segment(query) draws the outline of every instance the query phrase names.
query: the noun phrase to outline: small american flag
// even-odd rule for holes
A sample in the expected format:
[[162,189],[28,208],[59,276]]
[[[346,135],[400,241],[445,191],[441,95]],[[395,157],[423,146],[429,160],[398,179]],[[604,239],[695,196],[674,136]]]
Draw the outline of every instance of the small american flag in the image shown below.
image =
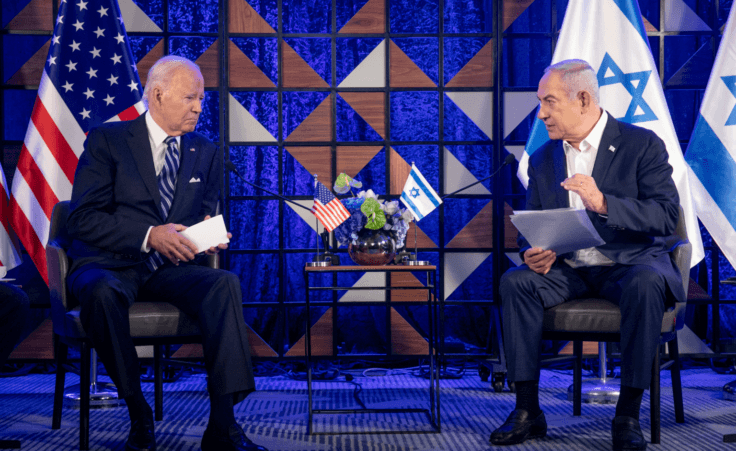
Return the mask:
[[118,5],[116,0],[87,1],[83,0],[61,0],[53,36],[30,121],[13,180],[10,207],[12,225],[43,278],[47,280],[45,252],[53,206],[59,201],[70,199],[75,170],[89,129],[105,122],[136,119],[145,110],[141,98],[142,90]]
[[316,216],[326,229],[330,232],[350,217],[350,214],[338,199],[319,181],[315,180],[314,203],[311,211]]

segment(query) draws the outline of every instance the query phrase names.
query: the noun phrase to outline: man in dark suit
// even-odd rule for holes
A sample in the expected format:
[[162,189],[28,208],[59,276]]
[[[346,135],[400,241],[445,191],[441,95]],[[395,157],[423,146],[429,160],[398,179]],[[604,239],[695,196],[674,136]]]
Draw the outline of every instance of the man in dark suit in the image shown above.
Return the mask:
[[[104,124],[90,132],[76,171],[68,227],[74,241],[68,253],[73,261],[68,279],[70,290],[81,306],[80,320],[129,410],[131,427],[126,450],[152,450],[156,448],[152,412],[141,391],[137,354],[130,336],[128,309],[135,300],[170,302],[198,321],[201,328],[211,407],[209,422],[202,440],[202,450],[264,450],[249,441],[234,418],[233,407],[254,388],[246,326],[242,314],[242,297],[238,278],[231,273],[199,265],[205,255],[197,255],[195,245],[178,233],[214,214],[218,200],[222,173],[222,158],[215,145],[194,130],[200,114],[204,91],[203,77],[197,65],[184,58],[167,55],[151,67],[143,96],[149,111],[134,121]],[[222,244],[205,251],[210,255],[228,246]]]
[[621,390],[612,425],[613,450],[641,450],[646,448],[638,420],[643,391],[649,387],[654,356],[659,338],[665,304],[685,298],[678,269],[672,262],[664,239],[675,231],[679,212],[679,199],[664,142],[651,131],[617,121],[599,106],[597,76],[588,63],[580,60],[567,60],[548,67],[539,84],[538,95],[540,102],[538,117],[543,121],[552,140],[530,156],[528,171],[527,210],[538,210],[571,207],[585,209],[605,244],[559,256],[552,251],[533,247],[520,235],[519,242],[524,264],[505,273],[499,282],[503,313],[504,343],[508,364],[508,379],[516,384],[516,407],[504,424],[491,434],[491,443],[498,445],[510,445],[546,435],[547,424],[538,401],[539,351],[544,310],[569,300],[586,296],[600,296],[619,304],[622,315],[622,367]]

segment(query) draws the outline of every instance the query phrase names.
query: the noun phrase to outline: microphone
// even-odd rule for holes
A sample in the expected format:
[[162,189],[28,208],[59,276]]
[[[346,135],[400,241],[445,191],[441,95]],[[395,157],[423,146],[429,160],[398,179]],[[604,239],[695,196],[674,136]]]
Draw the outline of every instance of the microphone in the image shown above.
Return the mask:
[[232,172],[240,178],[244,182],[250,185],[255,188],[266,192],[280,199],[298,206],[311,212],[311,209],[305,206],[285,197],[270,191],[264,188],[254,184],[246,180],[239,172],[234,164],[229,160],[224,162],[226,168]]
[[508,154],[504,160],[504,161],[500,167],[490,175],[488,177],[484,178],[462,188],[451,193],[441,197],[442,200],[464,190],[493,177],[504,167],[510,164],[515,161],[514,155]]

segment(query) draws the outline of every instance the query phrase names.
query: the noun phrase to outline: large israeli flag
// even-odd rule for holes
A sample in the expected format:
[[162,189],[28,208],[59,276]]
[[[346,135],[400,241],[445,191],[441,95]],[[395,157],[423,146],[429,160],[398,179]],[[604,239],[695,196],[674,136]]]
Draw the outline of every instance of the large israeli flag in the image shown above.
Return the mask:
[[691,170],[690,180],[694,203],[699,217],[730,263],[736,268],[736,161],[736,89],[736,6],[732,6],[706,90],[700,112],[686,154],[686,160]]
[[[669,156],[669,161],[674,170],[673,177],[686,218],[688,236],[693,246],[691,267],[704,258],[704,253],[699,227],[692,201],[687,173],[688,169],[667,106],[657,70],[648,42],[637,0],[570,0],[567,9],[553,58],[552,64],[569,59],[584,59],[597,71],[600,88],[600,105],[619,120],[652,130],[665,142]],[[519,165],[518,176],[524,185],[528,184],[527,169],[529,156],[548,141],[549,137],[543,123],[537,118]]]

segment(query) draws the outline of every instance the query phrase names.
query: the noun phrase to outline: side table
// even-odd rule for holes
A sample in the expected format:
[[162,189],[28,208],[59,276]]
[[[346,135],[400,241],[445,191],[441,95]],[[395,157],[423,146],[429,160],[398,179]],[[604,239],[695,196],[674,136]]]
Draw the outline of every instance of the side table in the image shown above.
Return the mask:
[[[438,360],[443,359],[440,345],[441,325],[438,309],[436,286],[436,265],[418,266],[390,266],[350,266],[304,267],[306,306],[305,361],[307,369],[308,403],[308,417],[307,434],[319,435],[313,431],[313,415],[317,414],[414,413],[426,413],[433,431],[381,431],[381,433],[402,432],[440,432],[440,393]],[[428,337],[427,357],[429,361],[429,408],[333,409],[315,409],[313,405],[311,329],[311,306],[335,306],[338,302],[310,302],[310,293],[318,290],[337,291],[368,290],[376,291],[381,290],[387,293],[385,302],[367,301],[354,301],[342,307],[361,306],[382,306],[391,307],[390,290],[423,290],[427,293],[428,325]],[[390,281],[390,274],[412,272],[426,274],[426,285],[409,287],[403,286],[392,287],[389,282],[384,286],[341,287],[334,284],[326,286],[313,286],[310,276],[321,274],[349,273],[350,272],[381,272],[387,275],[386,279]]]

